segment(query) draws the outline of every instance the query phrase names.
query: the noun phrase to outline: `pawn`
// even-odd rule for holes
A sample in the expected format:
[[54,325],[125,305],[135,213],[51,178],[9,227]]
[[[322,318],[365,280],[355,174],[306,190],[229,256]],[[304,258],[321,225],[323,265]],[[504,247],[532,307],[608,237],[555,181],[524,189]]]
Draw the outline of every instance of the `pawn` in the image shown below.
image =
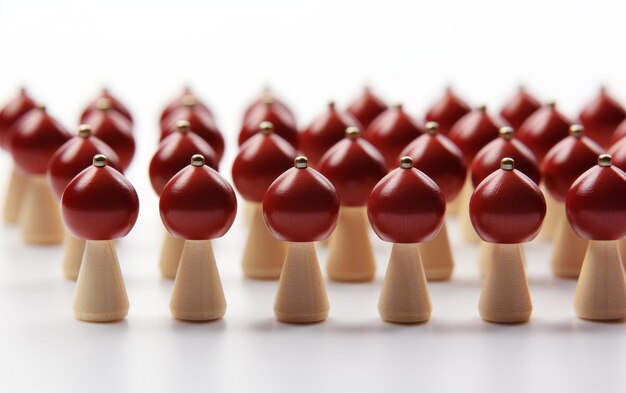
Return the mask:
[[293,114],[285,109],[284,105],[279,104],[272,95],[266,95],[258,102],[247,110],[244,116],[243,123],[239,133],[238,142],[239,146],[259,131],[258,126],[261,122],[266,121],[271,122],[274,126],[275,133],[283,138],[295,148],[299,147],[299,134]]
[[173,317],[181,320],[204,321],[219,319],[225,315],[226,303],[210,240],[223,236],[230,229],[236,215],[237,205],[234,191],[228,182],[217,172],[206,164],[202,155],[196,154],[191,157],[191,164],[172,177],[161,192],[159,206],[162,220],[168,231],[175,237],[185,239],[182,255],[176,276],[170,304],[170,310]]
[[167,128],[165,122],[172,112],[184,106],[192,107],[196,111],[203,111],[213,120],[213,114],[211,109],[205,104],[194,94],[189,86],[185,86],[181,94],[168,103],[161,113],[159,120],[161,127],[161,131]]
[[366,128],[371,124],[373,120],[388,108],[384,101],[373,93],[369,86],[365,86],[362,94],[349,104],[347,111],[358,120],[361,126]]
[[363,282],[373,280],[376,266],[369,237],[369,226],[367,220],[365,205],[372,189],[380,179],[386,175],[387,171],[384,159],[380,152],[372,145],[360,137],[360,131],[354,127],[349,127],[346,131],[346,137],[335,145],[323,156],[318,168],[321,173],[329,179],[336,189],[341,203],[341,207],[336,228],[330,241],[328,253],[327,272],[330,279],[335,281],[352,282]]
[[542,106],[532,95],[527,92],[524,86],[520,86],[516,94],[507,101],[500,111],[500,116],[510,124],[514,129],[518,129],[526,119]]
[[86,121],[92,112],[97,112],[102,110],[102,102],[108,102],[109,108],[122,115],[132,126],[133,122],[133,118],[128,108],[105,87],[102,90],[101,94],[88,105],[83,111],[80,117],[81,124],[87,124],[94,125]]
[[617,246],[617,240],[626,238],[626,204],[624,198],[626,191],[626,173],[612,164],[610,154],[601,154],[598,159],[598,165],[591,168],[581,175],[572,185],[567,195],[566,204],[567,219],[578,236],[590,240],[578,281],[574,301],[574,308],[577,316],[584,319],[600,321],[626,318],[626,281],[624,268]]
[[139,201],[135,190],[128,180],[118,171],[107,165],[107,158],[103,155],[96,155],[93,159],[93,165],[79,173],[66,187],[61,200],[62,212],[65,223],[74,236],[87,240],[77,281],[73,308],[75,319],[92,322],[108,322],[120,320],[126,317],[129,307],[129,303],[113,240],[126,236],[135,224],[139,210]]
[[263,122],[259,125],[260,131],[242,145],[240,151],[234,161],[232,169],[232,176],[235,186],[244,199],[252,206],[251,225],[247,240],[245,245],[242,265],[245,277],[256,279],[278,279],[282,268],[286,253],[286,244],[271,235],[263,220],[262,209],[262,202],[266,191],[273,181],[292,166],[297,153],[293,147],[279,136],[273,133],[273,125],[268,122]]
[[514,160],[508,157],[501,160],[501,167],[483,180],[476,188],[470,200],[470,213],[472,224],[482,240],[489,243],[487,256],[489,260],[479,304],[480,315],[486,321],[500,323],[516,323],[528,321],[532,312],[532,305],[523,262],[521,243],[530,241],[538,234],[546,211],[545,200],[539,188],[531,179],[516,169]]
[[273,108],[281,113],[281,116],[289,122],[294,125],[296,124],[296,119],[293,112],[284,101],[278,98],[271,88],[266,87],[259,96],[248,105],[243,115],[244,123],[250,118],[254,118],[257,111],[265,112],[267,104],[273,105]]
[[411,157],[401,157],[400,167],[392,171],[375,186],[368,200],[368,216],[374,230],[382,240],[393,243],[392,250],[378,306],[381,318],[386,321],[400,323],[415,323],[427,321],[430,317],[432,307],[423,266],[417,244],[433,239],[443,224],[445,211],[445,200],[441,190],[428,176],[413,167],[413,163]]
[[306,157],[300,156],[295,158],[295,165],[280,176],[270,185],[263,199],[263,214],[265,223],[273,236],[282,241],[288,242],[288,249],[281,273],[274,308],[276,318],[280,321],[292,323],[310,323],[323,321],[328,317],[329,305],[323,280],[316,253],[314,243],[328,237],[336,225],[339,211],[339,198],[331,182],[318,172],[308,166]]
[[432,121],[438,123],[442,134],[447,135],[458,120],[470,112],[470,107],[448,86],[445,90],[444,95],[437,100],[428,110],[425,116],[425,122]]
[[588,136],[604,148],[610,147],[613,134],[622,121],[626,120],[626,109],[616,100],[608,94],[607,90],[604,86],[600,88],[597,96],[584,106],[579,115],[579,120],[584,127],[588,130]]

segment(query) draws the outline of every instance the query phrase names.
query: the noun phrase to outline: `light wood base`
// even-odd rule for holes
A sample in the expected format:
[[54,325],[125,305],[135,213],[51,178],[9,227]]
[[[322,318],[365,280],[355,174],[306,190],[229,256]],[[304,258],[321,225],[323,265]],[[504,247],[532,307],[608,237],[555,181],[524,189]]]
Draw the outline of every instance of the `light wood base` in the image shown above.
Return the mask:
[[454,264],[445,221],[444,222],[440,231],[434,239],[428,242],[420,243],[418,247],[419,251],[426,275],[427,281],[445,281],[450,279],[454,268]]
[[85,250],[86,241],[78,238],[73,235],[68,231],[66,231],[64,244],[64,248],[62,260],[62,270],[65,278],[71,280],[77,280]]
[[574,232],[565,216],[562,216],[557,233],[554,238],[551,260],[552,269],[555,276],[562,278],[574,279],[578,278],[580,273],[585,256],[588,244],[587,240],[581,238]]
[[479,313],[484,320],[499,323],[518,323],[527,321],[530,317],[532,312],[532,304],[526,277],[520,244],[492,244],[487,248],[490,261],[483,285],[479,303]]
[[329,305],[325,287],[318,261],[314,243],[288,243],[287,253],[280,277],[274,308],[276,318],[280,321],[292,323],[310,323],[323,321],[328,317]]
[[329,279],[342,282],[360,282],[373,281],[376,267],[369,235],[369,224],[365,207],[341,207],[337,224],[329,244],[328,259],[326,268]]
[[120,320],[126,317],[129,307],[129,303],[124,283],[115,249],[111,241],[95,241],[89,240],[86,244],[85,250],[77,282],[73,308],[75,319],[92,322],[110,322]]
[[3,218],[5,223],[10,224],[14,224],[18,222],[19,214],[26,190],[27,186],[27,176],[18,170],[14,166],[11,171],[3,210]]
[[462,206],[465,201],[469,202],[469,200],[473,191],[473,187],[471,181],[471,177],[472,176],[468,175],[465,180],[463,187],[457,196],[453,201],[449,202],[446,201],[446,214],[450,217],[454,216],[458,216]]
[[166,229],[159,261],[159,267],[162,277],[166,279],[175,279],[182,254],[185,240],[183,239],[173,237]]
[[556,236],[559,230],[562,220],[566,220],[565,216],[564,205],[553,198],[551,196],[544,186],[540,186],[545,198],[546,204],[546,214],[540,231],[538,237],[544,240],[553,240]]
[[29,177],[26,191],[19,218],[19,223],[23,239],[26,243],[35,244],[57,244],[62,242],[64,238],[64,228],[60,214],[59,203],[54,197],[46,181],[45,177],[41,176]]
[[176,277],[170,304],[170,310],[173,317],[181,320],[200,321],[206,321],[220,319],[225,315],[227,306],[218,270],[216,264],[210,240],[186,240]]
[[618,241],[618,247],[620,255],[621,258],[624,266],[625,271],[626,269],[626,239],[623,239]]
[[379,313],[382,319],[389,322],[402,323],[417,323],[427,321],[430,317],[432,309],[426,277],[418,249],[417,244],[393,244],[392,250],[380,297],[378,307]]
[[474,243],[479,243],[481,240],[474,229],[470,218],[469,205],[471,197],[473,193],[473,188],[471,183],[464,188],[464,192],[461,196],[461,201],[458,214],[459,220],[459,226],[461,233],[462,238],[467,242]]
[[608,320],[614,320],[626,318],[626,279],[623,265],[615,241],[590,241],[577,285],[574,301],[574,308],[577,316],[584,319],[601,321]]
[[287,246],[285,242],[280,241],[274,238],[265,224],[263,217],[261,203],[247,203],[253,208],[250,224],[250,229],[244,250],[242,265],[245,277],[253,279],[265,279],[274,280],[279,278],[287,250]]

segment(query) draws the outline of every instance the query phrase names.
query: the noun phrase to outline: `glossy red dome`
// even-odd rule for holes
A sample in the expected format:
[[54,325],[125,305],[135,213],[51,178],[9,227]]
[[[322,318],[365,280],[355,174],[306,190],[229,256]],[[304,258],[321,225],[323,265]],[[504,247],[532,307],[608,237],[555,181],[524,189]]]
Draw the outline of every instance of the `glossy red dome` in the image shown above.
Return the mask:
[[91,126],[93,135],[104,141],[108,145],[118,154],[120,167],[125,171],[132,161],[135,151],[135,142],[132,130],[132,123],[120,113],[115,110],[111,110],[105,105],[101,104],[100,108],[89,112],[83,119],[83,124],[87,124]]
[[478,153],[470,166],[471,177],[474,188],[487,177],[500,168],[501,160],[506,157],[512,158],[515,162],[515,168],[530,178],[535,184],[539,184],[541,180],[541,175],[538,162],[533,153],[521,142],[512,137],[512,129],[507,129],[510,131],[504,131],[503,135],[487,145]]
[[567,219],[574,230],[580,237],[592,240],[618,240],[626,237],[626,174],[619,168],[611,164],[610,156],[602,155],[599,159],[599,164],[591,168],[584,173],[574,182],[567,195],[566,204]]
[[38,175],[42,176],[46,174],[49,161],[58,148],[71,138],[70,134],[53,118],[46,112],[45,108],[36,108],[29,111],[18,120],[12,128],[10,140],[10,149],[15,163],[20,170],[31,175]]
[[626,137],[626,120],[623,120],[618,126],[615,130],[612,137],[611,144],[615,144],[616,143],[625,137]]
[[189,164],[191,157],[196,154],[201,154],[205,159],[206,164],[214,169],[218,169],[218,165],[215,157],[215,153],[208,143],[184,126],[180,131],[175,132],[163,140],[150,161],[149,170],[151,184],[155,192],[160,195],[163,189],[170,179]]
[[369,87],[365,87],[362,94],[353,101],[347,108],[347,112],[354,116],[359,121],[363,127],[368,127],[374,119],[388,108],[384,101],[375,95],[373,93]]
[[[167,105],[163,110],[160,116],[160,122],[162,122],[174,111],[178,109],[183,106],[190,106],[191,103],[198,110],[203,111],[209,116],[213,119],[213,114],[210,108],[205,104],[192,92],[190,87],[185,87],[180,95],[175,98],[167,104]],[[163,124],[161,124],[161,128],[163,131]]]
[[264,102],[248,113],[245,119],[239,134],[238,142],[240,146],[259,130],[259,124],[264,121],[271,122],[274,126],[275,133],[280,136],[297,149],[299,142],[299,134],[296,125],[291,118],[286,115],[284,111],[277,106],[275,101]]
[[219,173],[203,163],[200,156],[194,156],[192,164],[187,166],[174,176],[163,189],[160,198],[159,206],[162,220],[167,229],[173,236],[188,240],[207,240],[221,237],[229,230],[235,219],[237,208],[236,196],[232,187]]
[[371,144],[360,137],[358,129],[349,127],[346,137],[330,149],[322,158],[318,166],[319,172],[329,179],[336,189],[342,206],[364,206],[372,189],[387,173],[386,165],[382,154]]
[[115,152],[107,145],[102,141],[96,137],[92,136],[89,128],[81,128],[78,135],[71,138],[56,151],[50,160],[47,170],[47,175],[48,181],[56,197],[60,200],[65,189],[71,180],[83,170],[91,166],[95,155],[101,154],[107,157],[108,165],[116,169],[119,169],[119,158]]
[[258,110],[262,111],[266,110],[265,106],[269,104],[273,105],[274,109],[280,112],[283,117],[295,127],[296,123],[296,119],[292,110],[281,100],[273,93],[269,89],[265,89],[246,109],[243,116],[244,124],[248,119],[250,117],[255,117],[257,116],[252,114]]
[[463,155],[459,148],[453,143],[446,136],[439,134],[433,124],[430,123],[426,126],[429,127],[428,132],[411,142],[400,154],[396,161],[397,162],[404,156],[412,157],[413,162],[413,166],[424,173],[438,185],[447,202],[453,201],[456,198],[463,187],[467,173]]
[[0,148],[9,149],[10,142],[9,137],[13,124],[17,122],[18,119],[36,106],[36,104],[33,99],[29,96],[24,88],[20,88],[18,95],[9,101],[0,111]]
[[510,124],[513,128],[518,129],[526,119],[542,106],[533,96],[532,96],[526,91],[524,87],[520,87],[515,95],[508,100],[500,111],[500,116]]
[[85,108],[80,117],[81,124],[88,124],[87,118],[92,112],[100,110],[101,103],[104,99],[109,102],[110,108],[121,114],[125,118],[132,124],[133,120],[132,116],[129,110],[121,101],[111,94],[107,88],[104,88],[101,93],[100,96],[95,99]]
[[300,135],[300,149],[306,155],[309,160],[309,164],[313,166],[317,164],[323,155],[338,142],[344,138],[346,129],[351,126],[361,127],[360,122],[350,114],[337,111],[336,107],[334,102],[330,102],[326,111],[315,118],[308,127],[303,130]]
[[263,214],[266,225],[275,238],[283,241],[294,242],[310,242],[319,241],[327,238],[335,228],[339,212],[339,199],[334,187],[331,182],[318,172],[308,167],[305,157],[297,157],[296,162],[296,167],[289,169],[274,181],[267,190],[263,200]]
[[396,243],[420,243],[433,239],[439,231],[443,223],[445,212],[445,202],[444,197],[437,184],[422,172],[412,167],[410,160],[403,160],[400,167],[387,174],[374,188],[368,200],[367,207],[369,220],[376,234],[384,241]]
[[612,157],[612,161],[613,165],[625,171],[626,171],[626,138],[625,138],[613,144],[609,150],[609,153]]
[[498,169],[482,181],[471,196],[469,209],[472,225],[482,240],[492,243],[514,244],[527,242],[535,238],[541,227],[546,211],[546,205],[544,197],[537,185],[519,170]]
[[[468,166],[481,149],[494,139],[498,138],[500,125],[497,121],[488,114],[485,106],[480,106],[465,115],[454,124],[449,132],[449,137],[454,144],[462,151]],[[441,131],[441,124],[439,128]]]
[[438,122],[440,128],[440,132],[447,135],[451,130],[454,124],[458,121],[472,109],[459,97],[455,94],[451,88],[446,88],[444,95],[435,102],[426,113],[425,118],[426,121]]
[[541,164],[541,169],[543,176],[543,182],[551,196],[558,201],[564,202],[568,192],[572,184],[579,176],[590,168],[596,165],[598,156],[603,153],[603,149],[593,141],[582,134],[582,129],[573,125],[571,135],[557,143],[546,155]]
[[516,137],[526,145],[534,153],[538,160],[542,160],[549,150],[560,141],[568,136],[569,129],[571,122],[556,109],[556,105],[551,101],[533,113],[522,125],[516,133]]
[[378,116],[374,120],[367,128],[362,137],[368,141],[380,151],[385,159],[387,166],[390,170],[396,168],[400,152],[410,143],[424,133],[422,127],[409,115],[404,111],[402,105],[394,105]]
[[626,119],[626,111],[623,106],[607,93],[606,88],[601,88],[598,95],[583,107],[579,115],[579,119],[582,125],[586,128],[588,137],[607,149],[610,145],[614,131],[618,127],[620,123]]
[[107,165],[103,166],[107,159],[102,159],[98,162],[94,157],[94,165],[85,169],[76,176],[67,186],[61,200],[62,216],[67,227],[76,237],[89,240],[110,240],[124,237],[132,228],[137,220],[139,209],[139,201],[135,190],[131,183],[118,171]]

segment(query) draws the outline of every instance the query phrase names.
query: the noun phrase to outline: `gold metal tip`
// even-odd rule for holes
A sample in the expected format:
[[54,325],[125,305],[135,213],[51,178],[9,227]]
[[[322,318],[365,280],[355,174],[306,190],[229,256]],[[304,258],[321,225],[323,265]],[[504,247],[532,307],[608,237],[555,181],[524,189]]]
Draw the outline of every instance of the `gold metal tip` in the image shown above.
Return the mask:
[[88,138],[91,134],[92,130],[90,125],[86,124],[81,124],[78,129],[78,131],[77,135],[80,137],[84,138]]
[[433,136],[437,134],[439,129],[439,124],[436,122],[430,121],[425,124],[425,128],[428,134],[429,134],[432,136]]
[[499,129],[499,133],[500,137],[506,140],[510,140],[513,138],[513,134],[514,132],[513,128],[508,126],[504,126]]
[[268,105],[274,104],[275,100],[273,96],[269,95],[264,95],[260,100],[263,104]]
[[110,99],[109,99],[105,97],[101,97],[96,101],[96,105],[97,109],[104,111],[111,109],[112,104]]
[[190,125],[189,121],[185,120],[178,120],[175,124],[175,126],[178,132],[185,133],[189,131],[190,129]]
[[46,105],[40,102],[37,102],[35,105],[36,108],[44,111],[46,110]]
[[196,105],[197,104],[197,100],[194,96],[190,94],[187,94],[183,96],[181,100],[182,105],[188,107],[192,107]]
[[191,157],[191,165],[195,167],[200,167],[204,166],[205,160],[202,154],[196,154]]
[[611,155],[607,154],[601,154],[598,158],[598,165],[602,167],[611,167],[612,165],[612,159]]
[[550,100],[546,102],[546,105],[552,108],[555,108],[556,106],[556,101],[554,100]]
[[304,156],[297,156],[294,161],[294,164],[295,168],[300,169],[304,169],[308,167],[308,159]]
[[259,124],[259,126],[260,132],[265,135],[267,135],[271,134],[274,130],[274,128],[273,123],[272,123],[268,121],[264,121]]
[[98,154],[93,157],[93,166],[101,168],[101,167],[105,167],[107,164],[107,160],[106,156],[101,154]]
[[583,137],[582,136],[584,132],[584,126],[583,126],[579,124],[574,124],[569,127],[569,135],[570,135],[577,138]]
[[483,104],[478,105],[476,108],[476,110],[478,110],[484,112],[487,110],[487,105],[483,103]]
[[400,158],[400,168],[405,169],[411,169],[413,166],[413,161],[411,157],[407,156],[404,156]]
[[503,170],[510,171],[514,169],[515,167],[515,163],[513,159],[508,157],[501,159],[501,169]]
[[352,126],[351,126],[346,129],[346,134],[345,132],[346,137],[352,140],[354,140],[358,139],[360,135],[360,131],[358,127]]

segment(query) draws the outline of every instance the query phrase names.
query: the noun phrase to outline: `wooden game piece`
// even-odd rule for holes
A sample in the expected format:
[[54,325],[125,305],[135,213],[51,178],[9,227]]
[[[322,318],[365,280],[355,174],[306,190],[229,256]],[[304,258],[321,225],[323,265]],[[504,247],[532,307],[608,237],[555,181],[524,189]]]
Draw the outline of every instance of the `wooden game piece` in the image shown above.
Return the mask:
[[273,133],[273,125],[268,122],[263,122],[259,125],[260,131],[242,145],[240,151],[234,161],[232,169],[232,176],[235,187],[252,208],[250,224],[250,229],[244,250],[242,265],[245,277],[256,279],[278,279],[280,274],[287,250],[286,244],[274,238],[265,225],[262,214],[262,202],[266,191],[273,181],[292,166],[297,153],[291,145],[279,136]]
[[[419,137],[412,142],[401,152],[401,156],[407,156],[412,158],[412,165],[430,177],[440,188],[447,203],[456,199],[464,186],[467,170],[462,152],[445,136],[438,133],[438,124],[434,122],[427,122],[426,127],[427,133]],[[420,243],[419,250],[426,274],[427,279],[431,281],[448,280],[452,275],[454,264],[445,221],[444,220],[440,231],[432,240]]]
[[379,149],[385,159],[389,172],[397,167],[397,161],[400,156],[403,149],[410,143],[424,133],[423,128],[408,114],[404,110],[401,102],[392,106],[378,116],[367,128],[363,134],[363,138]]
[[273,105],[274,109],[280,111],[282,116],[286,118],[291,124],[296,125],[296,119],[293,112],[285,103],[285,102],[278,98],[271,88],[265,87],[259,96],[249,104],[244,113],[243,117],[244,123],[251,117],[254,118],[253,113],[258,110],[265,111],[265,107],[268,103]]
[[28,183],[28,179],[26,175],[19,170],[18,170],[14,164],[9,178],[3,211],[3,218],[5,223],[10,224],[18,223],[19,215]]
[[345,131],[349,126],[361,127],[360,122],[353,116],[350,113],[338,111],[334,101],[329,101],[327,110],[323,113],[319,115],[304,129],[300,135],[300,149],[308,158],[309,165],[313,166],[317,165],[324,154],[338,142],[345,137]]
[[486,321],[500,323],[515,323],[528,321],[532,312],[532,305],[524,268],[524,261],[520,244],[529,241],[538,235],[546,210],[545,200],[537,184],[515,168],[515,161],[507,157],[501,160],[501,167],[483,180],[477,186],[470,201],[470,212],[472,224],[483,241],[493,243],[483,250],[487,268],[479,303],[480,316]]
[[579,114],[579,121],[587,130],[587,136],[594,140],[601,146],[606,149],[610,147],[614,131],[615,131],[622,121],[626,120],[626,109],[615,99],[609,95],[606,88],[602,86],[599,91],[597,96],[584,106]]
[[329,306],[325,288],[313,242],[319,241],[328,237],[336,225],[339,211],[339,198],[331,182],[318,172],[309,167],[305,157],[301,156],[295,158],[294,168],[289,169],[274,181],[268,189],[263,200],[263,216],[266,224],[273,236],[282,241],[288,242],[288,249],[280,277],[274,308],[276,318],[280,321],[292,323],[308,323],[324,321],[328,316]]
[[195,95],[189,86],[184,86],[184,87],[180,95],[179,95],[168,103],[161,113],[159,120],[161,125],[161,133],[166,128],[164,122],[170,115],[174,111],[184,106],[193,106],[195,111],[203,111],[210,117],[213,119],[213,114],[212,110]]
[[444,95],[434,102],[425,115],[425,122],[430,121],[437,122],[439,125],[439,132],[445,135],[448,135],[457,121],[470,112],[470,108],[453,90],[450,86],[447,86],[445,90]]
[[61,200],[62,214],[67,227],[76,237],[87,240],[84,254],[77,281],[73,307],[75,319],[92,322],[108,322],[123,319],[128,314],[129,303],[113,241],[127,235],[137,220],[139,209],[139,201],[135,190],[128,180],[118,171],[107,165],[107,158],[103,155],[96,155],[93,159],[93,165],[79,173],[67,186]]
[[271,95],[266,95],[257,103],[249,108],[244,116],[243,123],[239,133],[238,142],[239,146],[259,131],[258,126],[261,122],[266,121],[271,122],[274,127],[274,132],[291,144],[294,148],[298,148],[299,144],[299,134],[295,120],[292,113],[284,108],[284,104],[282,105]]
[[[75,176],[92,165],[93,157],[98,154],[107,156],[108,164],[114,168],[119,168],[119,159],[116,153],[106,144],[91,133],[91,127],[87,125],[81,125],[78,130],[78,134],[65,143],[52,155],[47,168],[47,178],[50,186],[59,203],[66,187]],[[65,279],[77,280],[85,246],[85,240],[78,238],[66,229],[65,234],[64,251],[62,259],[62,268]]]
[[553,241],[554,246],[551,257],[551,264],[553,272],[557,277],[566,278],[578,278],[587,248],[587,240],[577,236],[570,226],[565,216],[564,204],[569,188],[580,175],[596,164],[598,156],[603,152],[601,147],[584,135],[584,128],[580,125],[571,125],[570,130],[570,135],[556,144],[545,156],[542,162],[541,169],[543,174],[544,186],[556,202],[558,207],[552,209],[558,209],[558,228]]
[[108,88],[104,87],[101,92],[101,94],[92,101],[83,111],[80,117],[81,124],[89,124],[93,127],[95,125],[88,121],[88,117],[94,112],[98,112],[102,110],[102,102],[108,102],[108,109],[112,109],[128,120],[132,129],[133,119],[130,111],[119,99],[112,95]]
[[[217,170],[217,162],[215,152],[208,143],[193,132],[187,120],[181,120],[176,123],[176,131],[162,141],[150,162],[149,171],[151,184],[156,194],[160,195],[167,182],[181,170],[189,165],[189,157],[195,154],[201,154],[209,166]],[[163,278],[174,279],[177,271],[183,247],[184,239],[172,237],[170,233],[166,232],[159,261],[159,267]]]
[[[172,177],[161,192],[159,205],[162,220],[168,231],[175,237],[185,239],[185,244],[176,276],[170,304],[170,311],[174,318],[193,321],[202,321],[220,319],[225,315],[226,303],[210,240],[223,236],[231,227],[236,215],[237,203],[234,191],[230,185],[218,172],[206,165],[202,155],[196,154],[191,157],[191,164]],[[190,215],[195,220],[189,220]]]
[[598,157],[598,165],[591,168],[581,175],[572,185],[567,195],[566,202],[567,219],[578,236],[590,240],[576,288],[574,307],[576,314],[580,318],[600,321],[626,318],[626,281],[624,268],[617,246],[617,241],[626,237],[626,204],[623,196],[626,194],[626,173],[612,164],[610,155],[603,154]]
[[378,305],[379,314],[384,321],[403,323],[414,323],[428,321],[431,313],[431,304],[425,274],[417,244],[434,239],[443,224],[445,212],[445,199],[441,190],[428,176],[413,167],[413,160],[409,157],[401,157],[400,167],[389,173],[374,187],[368,200],[368,216],[374,230],[382,240],[393,243],[392,250]]
[[377,116],[384,112],[388,108],[386,103],[380,98],[374,94],[369,86],[365,86],[361,95],[352,101],[348,106],[347,111],[358,120],[361,126],[367,128]]
[[516,94],[505,103],[500,112],[500,116],[509,123],[509,125],[515,129],[518,129],[526,119],[542,106],[532,95],[530,95],[527,91],[524,86],[520,86],[517,91]]
[[355,127],[349,127],[346,131],[346,137],[330,149],[322,158],[318,167],[320,173],[330,180],[336,189],[341,203],[341,207],[337,224],[329,245],[327,267],[327,274],[331,280],[349,282],[361,282],[373,280],[376,266],[369,237],[369,226],[367,221],[365,205],[372,189],[380,179],[386,175],[387,171],[384,158],[378,150],[368,142],[361,138],[359,129]]

